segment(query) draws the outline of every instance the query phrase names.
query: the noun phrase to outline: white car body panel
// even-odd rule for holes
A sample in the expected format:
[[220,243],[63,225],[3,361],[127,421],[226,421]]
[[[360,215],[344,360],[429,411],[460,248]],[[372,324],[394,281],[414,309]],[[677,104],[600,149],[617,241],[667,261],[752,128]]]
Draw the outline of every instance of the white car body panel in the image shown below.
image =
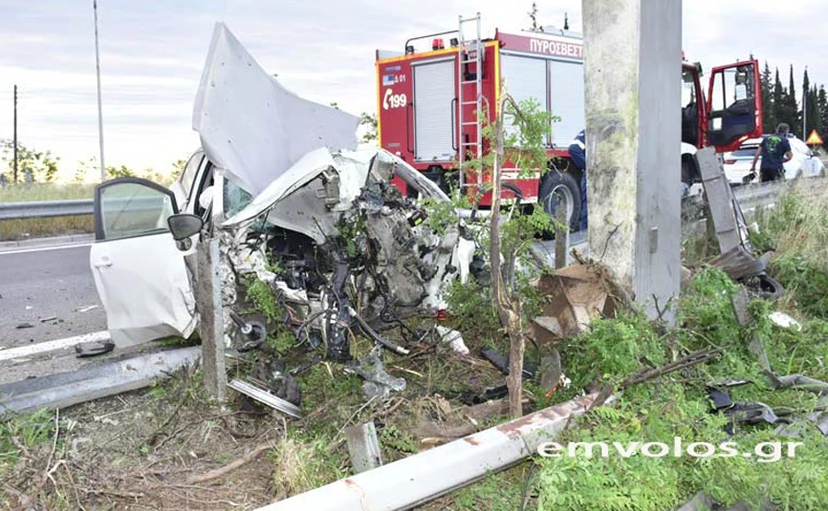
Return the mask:
[[107,316],[107,326],[112,339],[118,347],[131,346],[170,336],[189,337],[195,329],[197,321],[192,290],[182,252],[178,251],[170,232],[151,235],[97,242],[92,245],[90,251],[90,263],[96,287]]
[[[816,156],[812,156],[811,151],[802,141],[796,138],[788,138],[791,147],[792,159],[784,164],[786,179],[794,179],[798,177],[816,177],[821,175],[824,170],[824,163]],[[726,153],[723,158],[725,162],[724,167],[726,177],[731,184],[742,184],[742,180],[750,171],[756,148],[761,144],[761,139],[756,138],[747,140],[740,148],[740,152],[749,152],[750,154],[739,155],[732,153]],[[759,178],[759,169],[761,165],[761,155],[757,165],[757,181]]]
[[284,88],[258,64],[224,24],[216,23],[193,114],[193,128],[199,133],[205,153],[213,164],[226,170],[228,176],[253,195],[258,195],[309,152],[320,147],[328,147],[336,150],[357,148],[356,134],[359,118],[348,113],[303,99]]

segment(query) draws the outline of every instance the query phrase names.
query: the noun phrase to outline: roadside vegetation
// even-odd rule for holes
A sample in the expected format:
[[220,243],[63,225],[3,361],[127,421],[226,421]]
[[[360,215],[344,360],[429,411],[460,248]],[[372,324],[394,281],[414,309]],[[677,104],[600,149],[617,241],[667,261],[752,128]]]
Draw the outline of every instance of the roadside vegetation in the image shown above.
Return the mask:
[[[769,271],[786,287],[786,296],[776,303],[755,299],[750,305],[751,324],[742,327],[736,320],[730,298],[737,288],[722,271],[701,265],[679,304],[679,326],[670,330],[630,317],[603,320],[593,323],[590,332],[573,341],[565,355],[574,388],[581,388],[594,377],[617,382],[642,366],[654,367],[694,350],[709,348],[721,349],[721,355],[681,372],[627,389],[614,404],[594,409],[560,439],[560,443],[573,442],[662,442],[672,447],[676,436],[688,443],[736,441],[744,452],[766,441],[802,441],[795,457],[769,462],[743,456],[702,459],[668,456],[661,458],[580,455],[541,460],[536,492],[540,510],[673,510],[701,491],[728,507],[742,501],[755,509],[770,501],[785,510],[828,509],[828,480],[824,476],[828,461],[828,441],[806,416],[826,408],[818,393],[794,389],[774,389],[756,355],[747,347],[755,338],[762,342],[772,369],[780,375],[801,374],[824,381],[828,376],[824,361],[828,348],[827,257],[828,199],[806,200],[797,189],[783,197],[780,206],[759,215],[759,231],[753,234],[754,242],[764,250],[775,249]],[[727,389],[733,402],[764,403],[781,415],[779,424],[736,425],[732,436],[729,417],[713,411],[709,389],[735,379],[750,382]],[[800,320],[802,329],[779,327],[768,319],[770,312],[781,310]],[[787,422],[797,422],[782,432],[775,429]]]
[[[89,233],[94,231],[93,219],[91,215],[84,216],[9,220],[0,220],[0,240],[18,240],[37,237]],[[86,184],[68,184],[36,183],[28,186],[20,184],[16,185],[9,185],[0,189],[0,203],[11,203],[37,201],[58,200],[89,199],[93,197],[94,185]]]

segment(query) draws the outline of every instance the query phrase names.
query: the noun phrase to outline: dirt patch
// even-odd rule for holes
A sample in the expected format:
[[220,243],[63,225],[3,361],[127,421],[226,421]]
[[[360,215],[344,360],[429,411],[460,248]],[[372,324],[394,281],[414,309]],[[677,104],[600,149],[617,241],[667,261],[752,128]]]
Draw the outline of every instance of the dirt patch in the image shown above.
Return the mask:
[[[414,345],[409,357],[383,352],[383,364],[390,375],[406,378],[407,389],[383,399],[367,399],[362,390],[363,381],[340,364],[318,362],[298,377],[302,390],[302,419],[295,420],[259,406],[234,392],[225,408],[210,404],[203,392],[199,373],[184,371],[151,388],[104,399],[54,413],[40,412],[38,421],[39,440],[28,439],[27,428],[9,429],[18,443],[0,454],[0,509],[115,509],[158,510],[255,508],[352,475],[343,429],[350,425],[373,420],[376,424],[385,463],[390,462],[501,422],[508,408],[502,403],[469,405],[467,400],[505,382],[502,374],[481,358],[455,355],[447,345]],[[243,377],[253,361],[244,359],[230,373]],[[358,355],[372,345],[356,341],[354,350]]]

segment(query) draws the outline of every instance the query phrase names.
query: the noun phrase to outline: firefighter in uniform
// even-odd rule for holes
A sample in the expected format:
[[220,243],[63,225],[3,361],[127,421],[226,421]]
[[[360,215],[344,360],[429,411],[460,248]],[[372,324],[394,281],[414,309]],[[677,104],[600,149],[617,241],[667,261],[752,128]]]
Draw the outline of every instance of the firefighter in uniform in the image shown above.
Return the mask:
[[586,230],[587,226],[587,191],[586,162],[585,130],[581,130],[572,141],[568,148],[571,160],[575,166],[581,171],[581,180],[580,184],[581,200],[580,222],[579,226],[581,231]]

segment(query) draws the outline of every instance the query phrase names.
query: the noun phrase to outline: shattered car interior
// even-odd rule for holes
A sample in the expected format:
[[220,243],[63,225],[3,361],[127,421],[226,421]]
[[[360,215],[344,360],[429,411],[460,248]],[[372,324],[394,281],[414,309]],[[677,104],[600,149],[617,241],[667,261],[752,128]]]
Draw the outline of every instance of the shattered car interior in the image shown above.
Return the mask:
[[[439,189],[390,153],[381,150],[370,157],[362,153],[343,153],[333,157],[324,148],[300,164],[322,162],[309,182],[262,211],[256,201],[222,224],[223,254],[229,267],[221,272],[227,281],[251,272],[274,289],[285,312],[285,323],[300,343],[306,343],[313,348],[324,346],[327,359],[340,362],[350,361],[349,331],[354,326],[383,346],[399,353],[406,353],[405,348],[383,338],[378,332],[391,327],[407,328],[402,319],[418,314],[435,315],[442,307],[440,295],[446,283],[456,278],[466,279],[476,245],[468,232],[461,232],[460,225],[439,237],[428,225],[425,213],[412,198],[402,196],[390,181],[395,174],[425,197],[448,200]],[[232,282],[224,282],[223,290],[233,288]],[[231,296],[224,301],[232,303],[236,299]]]

